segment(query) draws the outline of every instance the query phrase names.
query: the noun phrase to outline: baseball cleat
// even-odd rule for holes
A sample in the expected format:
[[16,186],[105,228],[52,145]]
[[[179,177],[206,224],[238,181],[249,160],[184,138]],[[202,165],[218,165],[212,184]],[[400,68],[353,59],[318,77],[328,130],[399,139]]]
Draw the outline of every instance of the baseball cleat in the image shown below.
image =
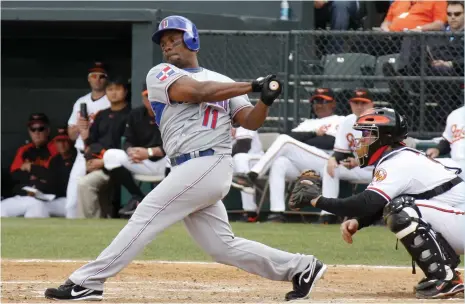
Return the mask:
[[285,296],[285,300],[288,301],[303,299],[307,298],[316,282],[323,276],[327,269],[327,266],[317,259],[315,257],[312,262],[307,267],[304,271],[295,275],[292,280],[293,284],[293,291],[288,292]]
[[101,301],[103,298],[103,291],[99,291],[91,289],[86,288],[75,284],[72,281],[68,280],[65,283],[57,288],[47,288],[44,294],[46,298],[56,300],[71,300],[94,301]]
[[464,292],[464,285],[463,281],[456,271],[454,272],[454,277],[450,280],[428,280],[421,282],[424,284],[419,284],[416,289],[416,298],[423,299],[429,299],[444,298],[451,297],[460,292]]
[[252,182],[248,177],[246,174],[245,174],[238,173],[233,176],[232,182],[232,186],[246,193],[255,194],[254,185]]

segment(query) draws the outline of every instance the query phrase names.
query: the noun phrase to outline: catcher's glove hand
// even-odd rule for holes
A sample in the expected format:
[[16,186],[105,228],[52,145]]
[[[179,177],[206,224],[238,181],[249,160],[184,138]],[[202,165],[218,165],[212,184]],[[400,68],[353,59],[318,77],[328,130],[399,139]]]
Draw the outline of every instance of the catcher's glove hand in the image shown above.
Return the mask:
[[321,180],[320,175],[316,172],[312,170],[307,170],[301,174],[297,180],[290,197],[289,204],[290,209],[294,210],[298,210],[306,206],[311,206],[311,200],[320,196],[321,192]]

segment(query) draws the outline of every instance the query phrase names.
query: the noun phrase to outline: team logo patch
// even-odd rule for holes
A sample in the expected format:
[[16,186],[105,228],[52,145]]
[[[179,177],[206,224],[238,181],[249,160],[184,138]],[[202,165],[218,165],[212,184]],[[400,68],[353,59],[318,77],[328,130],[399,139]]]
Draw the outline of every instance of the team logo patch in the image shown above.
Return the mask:
[[383,169],[377,169],[373,176],[373,182],[380,182],[384,180],[387,176],[387,172]]
[[161,70],[156,76],[156,78],[160,80],[160,81],[164,81],[165,80],[172,75],[176,73],[175,72],[171,67],[167,66]]
[[166,19],[162,21],[161,24],[161,29],[164,29],[168,27],[168,19]]

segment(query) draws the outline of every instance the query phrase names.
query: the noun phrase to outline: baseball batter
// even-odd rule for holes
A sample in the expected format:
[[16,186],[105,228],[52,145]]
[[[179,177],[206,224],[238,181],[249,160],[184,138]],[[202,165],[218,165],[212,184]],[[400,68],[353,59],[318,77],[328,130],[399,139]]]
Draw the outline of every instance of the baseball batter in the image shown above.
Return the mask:
[[447,119],[447,124],[442,136],[443,138],[436,148],[429,148],[426,152],[427,155],[434,158],[450,153],[452,158],[438,158],[437,160],[449,167],[451,159],[459,164],[462,169],[461,177],[465,179],[465,106],[463,106],[450,113]]
[[299,183],[299,191],[291,193],[296,201],[291,201],[291,205],[300,208],[310,203],[315,207],[343,216],[353,217],[342,224],[341,231],[346,242],[352,243],[352,236],[357,230],[369,226],[383,216],[387,226],[397,237],[426,276],[415,288],[417,298],[445,298],[464,291],[463,280],[455,270],[460,262],[459,255],[464,253],[465,239],[465,183],[458,175],[460,169],[455,162],[455,168],[445,166],[421,152],[404,146],[403,141],[407,135],[407,125],[404,118],[390,108],[377,108],[359,117],[353,128],[363,133],[357,153],[361,168],[373,164],[375,168],[372,181],[365,191],[345,199],[327,198],[314,191],[314,185],[305,181]]
[[[105,88],[107,77],[106,71],[102,63],[98,62],[89,69],[88,80],[92,91],[84,96],[80,97],[74,104],[72,113],[68,121],[68,133],[71,140],[75,140],[75,147],[78,152],[72,169],[70,175],[66,195],[66,218],[77,218],[78,187],[78,179],[86,175],[86,162],[84,156],[84,152],[85,146],[80,133],[88,131],[98,111],[105,109],[110,107],[110,103],[105,94]],[[82,103],[86,104],[88,116],[88,120],[80,114],[80,109]]]
[[[356,159],[353,154],[358,145],[358,140],[361,136],[361,132],[353,129],[353,126],[357,118],[364,112],[373,108],[374,105],[369,91],[362,89],[356,89],[349,101],[352,112],[340,125],[336,138],[334,146],[334,154],[329,158],[322,175],[322,189],[324,197],[337,198],[339,195],[339,190],[340,180],[345,180],[354,183],[364,183],[368,184],[372,178],[372,174],[373,166],[367,166],[363,168],[359,167]],[[331,214],[323,210],[321,213],[322,218]],[[324,220],[320,219],[320,222],[333,222],[330,220]]]
[[[108,247],[93,261],[76,270],[63,285],[57,288],[50,288],[45,291],[46,298],[65,300],[91,299],[102,300],[104,282],[121,271],[161,232],[173,224],[182,220],[193,239],[217,262],[234,266],[269,279],[293,282],[293,290],[286,294],[286,301],[307,297],[315,283],[325,272],[327,266],[311,255],[294,254],[271,248],[262,244],[237,237],[232,233],[225,208],[221,200],[229,191],[233,171],[230,128],[232,123],[254,131],[263,124],[268,112],[268,108],[281,93],[281,84],[272,75],[249,82],[234,82],[228,77],[198,66],[197,54],[200,44],[197,29],[192,22],[182,16],[170,16],[162,20],[152,38],[155,43],[160,45],[166,63],[159,64],[149,71],[146,80],[151,104],[162,135],[163,147],[172,164],[172,172],[144,198],[127,224]],[[251,105],[246,94],[251,92],[260,92],[260,99],[255,106]]]

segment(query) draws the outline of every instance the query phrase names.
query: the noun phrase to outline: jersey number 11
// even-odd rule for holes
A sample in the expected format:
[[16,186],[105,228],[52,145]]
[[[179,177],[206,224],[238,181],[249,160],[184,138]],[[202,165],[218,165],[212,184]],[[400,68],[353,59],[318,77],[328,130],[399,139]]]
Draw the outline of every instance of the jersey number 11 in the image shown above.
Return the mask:
[[[202,125],[205,127],[208,127],[212,129],[215,129],[217,124],[218,116],[218,110],[207,107],[205,111],[204,117]],[[211,116],[211,120],[210,118]]]

